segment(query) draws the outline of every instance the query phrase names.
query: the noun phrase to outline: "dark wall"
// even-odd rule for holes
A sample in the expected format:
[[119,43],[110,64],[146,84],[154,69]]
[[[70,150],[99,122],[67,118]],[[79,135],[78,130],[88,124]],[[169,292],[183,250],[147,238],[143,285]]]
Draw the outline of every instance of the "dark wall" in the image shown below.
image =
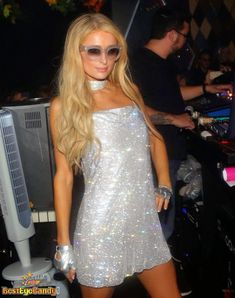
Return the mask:
[[[0,98],[1,100],[14,89],[21,89],[24,91],[30,91],[32,95],[40,85],[51,84],[59,66],[66,32],[69,25],[73,19],[82,13],[87,12],[83,6],[78,5],[76,11],[66,16],[51,10],[45,1],[41,0],[19,0],[23,18],[14,24],[7,23],[0,20],[0,34],[1,38],[0,55]],[[140,0],[139,8],[128,37],[128,41],[130,48],[143,44],[146,39],[152,14],[161,1],[145,0]],[[120,26],[124,33],[129,23],[135,5],[138,0],[107,0],[101,12],[110,15]],[[173,7],[179,7],[187,9],[187,0],[170,0],[166,3]]]
[[[69,24],[79,15],[89,11],[81,3],[81,1],[77,1],[76,11],[72,12],[65,16],[58,12],[52,10],[44,0],[19,0],[20,6],[22,13],[22,19],[16,21],[15,25],[0,19],[0,34],[1,38],[0,55],[0,100],[12,90],[17,89],[22,89],[25,91],[31,91],[31,95],[40,85],[51,84],[59,66],[65,37]],[[107,14],[111,12],[108,0],[101,12]]]
[[217,0],[209,1],[199,0],[196,2],[189,0],[190,4],[190,12],[192,16],[191,29],[192,36],[195,46],[195,50],[200,51],[201,49],[208,48],[213,52],[224,46],[228,46],[233,54],[233,58],[235,58],[235,0]]
[[1,57],[0,64],[0,87],[2,93],[6,93],[10,90],[18,88],[28,90],[33,89],[39,84],[46,84],[50,81],[55,70],[58,66],[66,29],[71,19],[64,17],[57,13],[51,11],[47,4],[39,0],[29,1],[31,0],[24,0],[22,4],[23,19],[16,22],[16,24],[0,23],[0,35],[5,42],[1,43],[0,52]]

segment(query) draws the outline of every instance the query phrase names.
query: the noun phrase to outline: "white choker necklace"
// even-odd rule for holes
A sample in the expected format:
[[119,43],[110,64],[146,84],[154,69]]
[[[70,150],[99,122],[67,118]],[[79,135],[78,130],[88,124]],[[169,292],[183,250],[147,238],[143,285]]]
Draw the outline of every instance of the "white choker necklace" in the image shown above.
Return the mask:
[[106,85],[108,81],[106,80],[96,81],[98,80],[88,80],[88,82],[89,86],[92,91],[95,91],[103,89]]

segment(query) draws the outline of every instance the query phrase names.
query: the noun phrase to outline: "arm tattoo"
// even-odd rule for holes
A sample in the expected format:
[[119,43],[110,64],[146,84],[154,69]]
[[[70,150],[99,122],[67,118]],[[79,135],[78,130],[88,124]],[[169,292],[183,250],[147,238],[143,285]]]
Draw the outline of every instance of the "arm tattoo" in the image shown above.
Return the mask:
[[167,125],[172,124],[172,120],[168,118],[169,113],[159,112],[155,112],[155,114],[151,115],[150,118],[153,123],[153,124],[158,125]]

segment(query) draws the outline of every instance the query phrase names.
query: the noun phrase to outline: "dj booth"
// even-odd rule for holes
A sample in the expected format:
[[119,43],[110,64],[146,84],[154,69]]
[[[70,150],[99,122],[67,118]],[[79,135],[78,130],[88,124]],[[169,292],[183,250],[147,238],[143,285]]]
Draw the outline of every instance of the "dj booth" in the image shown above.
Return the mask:
[[218,281],[221,283],[220,287],[225,288],[229,291],[233,292],[235,288],[235,186],[232,186],[235,179],[235,105],[234,96],[229,95],[218,95],[206,96],[190,101],[190,108],[192,115],[196,118],[196,129],[192,131],[185,131],[188,147],[188,151],[192,155],[201,163],[203,191],[202,195],[203,201],[203,207],[200,219],[200,227],[202,251],[202,261],[209,265],[204,273],[205,277],[213,275],[218,278],[218,275],[224,275],[223,280]]

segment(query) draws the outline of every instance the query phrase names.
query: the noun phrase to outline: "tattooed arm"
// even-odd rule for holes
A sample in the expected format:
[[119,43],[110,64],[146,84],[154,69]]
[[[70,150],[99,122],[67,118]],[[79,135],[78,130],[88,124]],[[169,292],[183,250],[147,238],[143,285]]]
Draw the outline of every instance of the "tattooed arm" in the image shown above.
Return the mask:
[[147,107],[147,113],[149,114],[150,118],[155,125],[173,125],[180,128],[192,129],[195,128],[194,122],[193,122],[191,117],[186,113],[178,114],[179,115],[167,113],[158,111],[151,108]]

